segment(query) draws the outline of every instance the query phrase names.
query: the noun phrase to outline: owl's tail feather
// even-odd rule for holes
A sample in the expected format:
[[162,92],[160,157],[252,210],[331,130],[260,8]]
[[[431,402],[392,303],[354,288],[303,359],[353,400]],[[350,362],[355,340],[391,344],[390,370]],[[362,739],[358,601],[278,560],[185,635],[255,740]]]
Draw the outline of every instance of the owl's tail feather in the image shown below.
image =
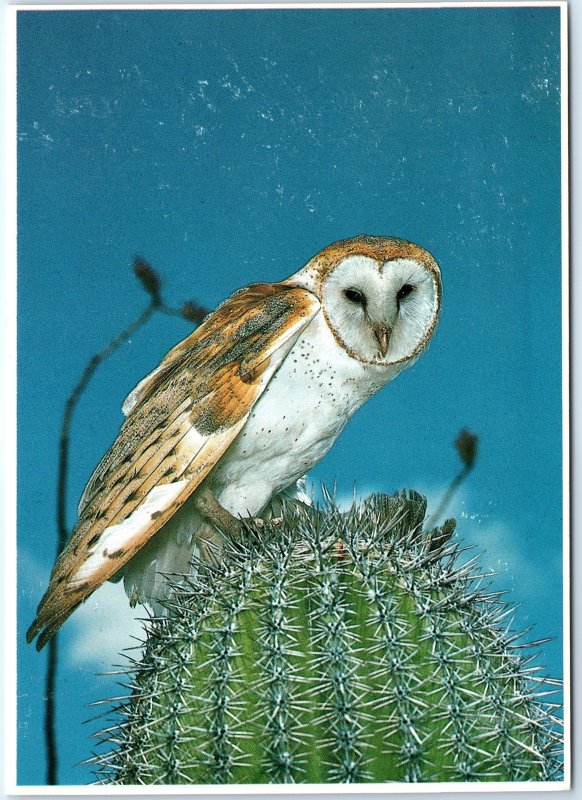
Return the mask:
[[[78,572],[63,571],[58,561],[53,570],[49,586],[38,606],[36,617],[27,632],[26,639],[29,644],[38,636],[36,647],[39,652],[55,634],[72,613],[106,580],[122,576],[128,596],[140,603],[146,603],[156,610],[156,602],[161,598],[167,598],[172,581],[168,576],[186,576],[190,571],[192,557],[198,554],[193,548],[189,527],[195,527],[205,551],[200,554],[201,559],[211,562],[210,553],[214,554],[215,561],[220,557],[222,538],[211,525],[192,521],[191,511],[187,511],[185,526],[189,533],[179,541],[176,535],[176,526],[181,518],[179,511],[174,522],[170,522],[158,535],[154,536],[129,560],[130,552],[114,561],[98,561],[96,569],[84,572],[80,579]],[[114,563],[120,566],[109,575],[109,570]]]
[[[38,620],[38,616],[30,626],[27,631],[26,636],[27,643],[31,643],[40,631],[42,627]],[[36,646],[38,651],[42,648],[39,646],[39,642],[38,640]]]
[[143,502],[137,506],[119,522],[114,518],[111,525],[104,525],[100,516],[80,521],[52,570],[49,586],[38,607],[36,617],[26,634],[29,643],[39,634],[36,646],[39,651],[81,603],[87,599],[99,586],[119,572],[184,502],[196,486],[196,482],[181,478],[180,480],[157,485],[151,489]]
[[67,619],[97,586],[93,586],[88,592],[85,586],[81,592],[77,590],[72,592],[70,599],[65,595],[55,592],[55,587],[51,584],[39,604],[36,616],[26,633],[26,639],[29,644],[37,637],[36,648],[39,652],[56,633]]
[[26,639],[29,644],[38,636],[36,643],[36,650],[40,651],[65,621],[73,609],[65,613],[47,615],[44,611],[44,601],[49,599],[46,594],[39,605],[35,619],[28,629],[26,635]]
[[[75,564],[72,570],[66,566],[71,554],[66,549],[57,561],[51,575],[49,585],[38,606],[36,616],[26,634],[27,643],[31,643],[37,636],[36,648],[39,652],[55,634],[72,613],[108,578],[107,574],[103,575],[99,570],[94,570],[91,575],[85,573],[81,578]],[[123,559],[119,558],[118,562],[117,571],[123,566]]]
[[27,642],[31,643],[38,634],[36,645],[37,651],[41,651],[48,642],[57,632],[76,607],[72,607],[69,611],[57,618],[52,620],[50,624],[45,624],[37,617],[28,630],[26,636]]

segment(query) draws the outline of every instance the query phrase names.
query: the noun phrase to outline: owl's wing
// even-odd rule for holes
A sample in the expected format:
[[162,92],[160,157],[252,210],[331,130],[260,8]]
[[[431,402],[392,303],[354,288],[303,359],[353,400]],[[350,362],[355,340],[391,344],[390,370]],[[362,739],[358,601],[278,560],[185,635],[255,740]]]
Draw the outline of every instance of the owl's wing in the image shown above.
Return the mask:
[[123,405],[128,415],[116,440],[93,474],[80,502],[78,523],[53,569],[49,586],[39,605],[36,618],[26,634],[29,642],[40,634],[36,647],[40,650],[81,602],[115,573],[154,535],[201,483],[243,427],[252,408],[304,328],[320,310],[319,300],[310,291],[283,284],[255,284],[232,295],[203,324],[168,354],[157,369],[140,382]]

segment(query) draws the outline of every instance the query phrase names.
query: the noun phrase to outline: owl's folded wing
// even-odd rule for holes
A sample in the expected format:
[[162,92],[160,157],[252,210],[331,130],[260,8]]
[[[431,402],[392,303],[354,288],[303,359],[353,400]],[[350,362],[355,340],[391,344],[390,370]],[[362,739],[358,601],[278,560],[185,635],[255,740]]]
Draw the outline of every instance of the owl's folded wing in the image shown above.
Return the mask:
[[128,414],[119,435],[94,472],[81,499],[78,523],[52,571],[49,587],[39,605],[36,618],[26,634],[29,643],[40,633],[36,646],[40,650],[81,602],[116,572],[163,526],[208,474],[243,427],[252,408],[304,328],[320,310],[319,301],[311,292],[284,284],[255,284],[234,294],[204,321],[202,325],[168,354],[157,369],[140,382],[123,405]]

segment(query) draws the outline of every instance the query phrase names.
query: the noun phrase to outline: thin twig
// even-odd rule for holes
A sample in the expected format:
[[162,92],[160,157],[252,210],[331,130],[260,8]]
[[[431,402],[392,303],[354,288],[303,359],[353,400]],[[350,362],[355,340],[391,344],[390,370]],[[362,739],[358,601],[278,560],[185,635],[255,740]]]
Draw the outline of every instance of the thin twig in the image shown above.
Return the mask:
[[425,524],[428,529],[435,527],[438,521],[443,515],[445,510],[448,506],[458,489],[471,470],[469,467],[464,467],[452,481],[443,495],[438,506],[431,516],[427,520]]
[[[160,305],[160,301],[153,298],[151,302],[136,319],[104,348],[90,359],[85,368],[80,379],[66,400],[62,421],[59,442],[59,458],[57,488],[57,541],[56,556],[60,554],[66,543],[69,533],[66,517],[66,502],[68,478],[70,430],[75,409],[85,389],[99,365],[141,328],[150,318]],[[56,712],[56,685],[58,661],[58,634],[54,634],[48,645],[48,658],[45,688],[45,717],[44,724],[47,759],[47,785],[58,785],[58,758],[55,726]]]
[[55,687],[57,670],[58,656],[57,637],[55,636],[49,643],[47,669],[45,691],[45,710],[44,727],[46,746],[46,762],[47,774],[46,781],[47,785],[57,785],[58,765],[56,735],[54,722],[55,716]]
[[462,483],[472,470],[477,456],[478,436],[472,433],[466,429],[462,429],[454,443],[454,447],[458,450],[461,461],[463,466],[460,472],[456,475],[443,495],[437,508],[424,523],[427,530],[437,525],[439,519],[443,516],[446,509]]

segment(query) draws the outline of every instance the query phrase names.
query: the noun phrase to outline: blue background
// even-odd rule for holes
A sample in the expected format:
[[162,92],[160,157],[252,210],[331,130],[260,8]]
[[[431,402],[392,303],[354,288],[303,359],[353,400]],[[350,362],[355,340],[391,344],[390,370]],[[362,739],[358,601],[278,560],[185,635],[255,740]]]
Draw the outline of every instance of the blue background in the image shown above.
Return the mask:
[[[56,535],[54,506],[59,426],[65,400],[89,359],[137,315],[147,302],[130,269],[136,251],[163,275],[165,298],[174,305],[192,297],[210,308],[242,284],[287,277],[330,241],[362,233],[394,235],[418,242],[433,253],[443,269],[444,299],[440,326],[424,358],[360,410],[312,477],[348,497],[356,483],[360,493],[414,486],[435,502],[460,466],[451,443],[463,425],[480,434],[479,461],[454,505],[462,540],[477,546],[483,571],[496,570],[495,588],[511,589],[516,629],[535,624],[531,637],[553,636],[539,661],[554,678],[562,675],[562,522],[559,10],[555,8],[360,10],[18,12],[19,241],[19,502],[18,779],[20,784],[44,784],[42,705],[45,660],[22,641],[52,567]],[[72,433],[69,521],[88,476],[118,431],[123,397],[191,327],[185,320],[158,315],[98,371],[79,407]],[[58,708],[61,783],[83,784],[93,780],[89,767],[74,765],[92,753],[90,734],[105,723],[83,721],[97,713],[86,704],[118,693],[114,678],[94,675],[111,667],[113,655],[104,648],[82,660],[73,655],[83,631],[73,619],[62,629]],[[85,618],[109,636],[108,625],[123,629],[125,605],[114,619],[95,603],[95,616]]]

